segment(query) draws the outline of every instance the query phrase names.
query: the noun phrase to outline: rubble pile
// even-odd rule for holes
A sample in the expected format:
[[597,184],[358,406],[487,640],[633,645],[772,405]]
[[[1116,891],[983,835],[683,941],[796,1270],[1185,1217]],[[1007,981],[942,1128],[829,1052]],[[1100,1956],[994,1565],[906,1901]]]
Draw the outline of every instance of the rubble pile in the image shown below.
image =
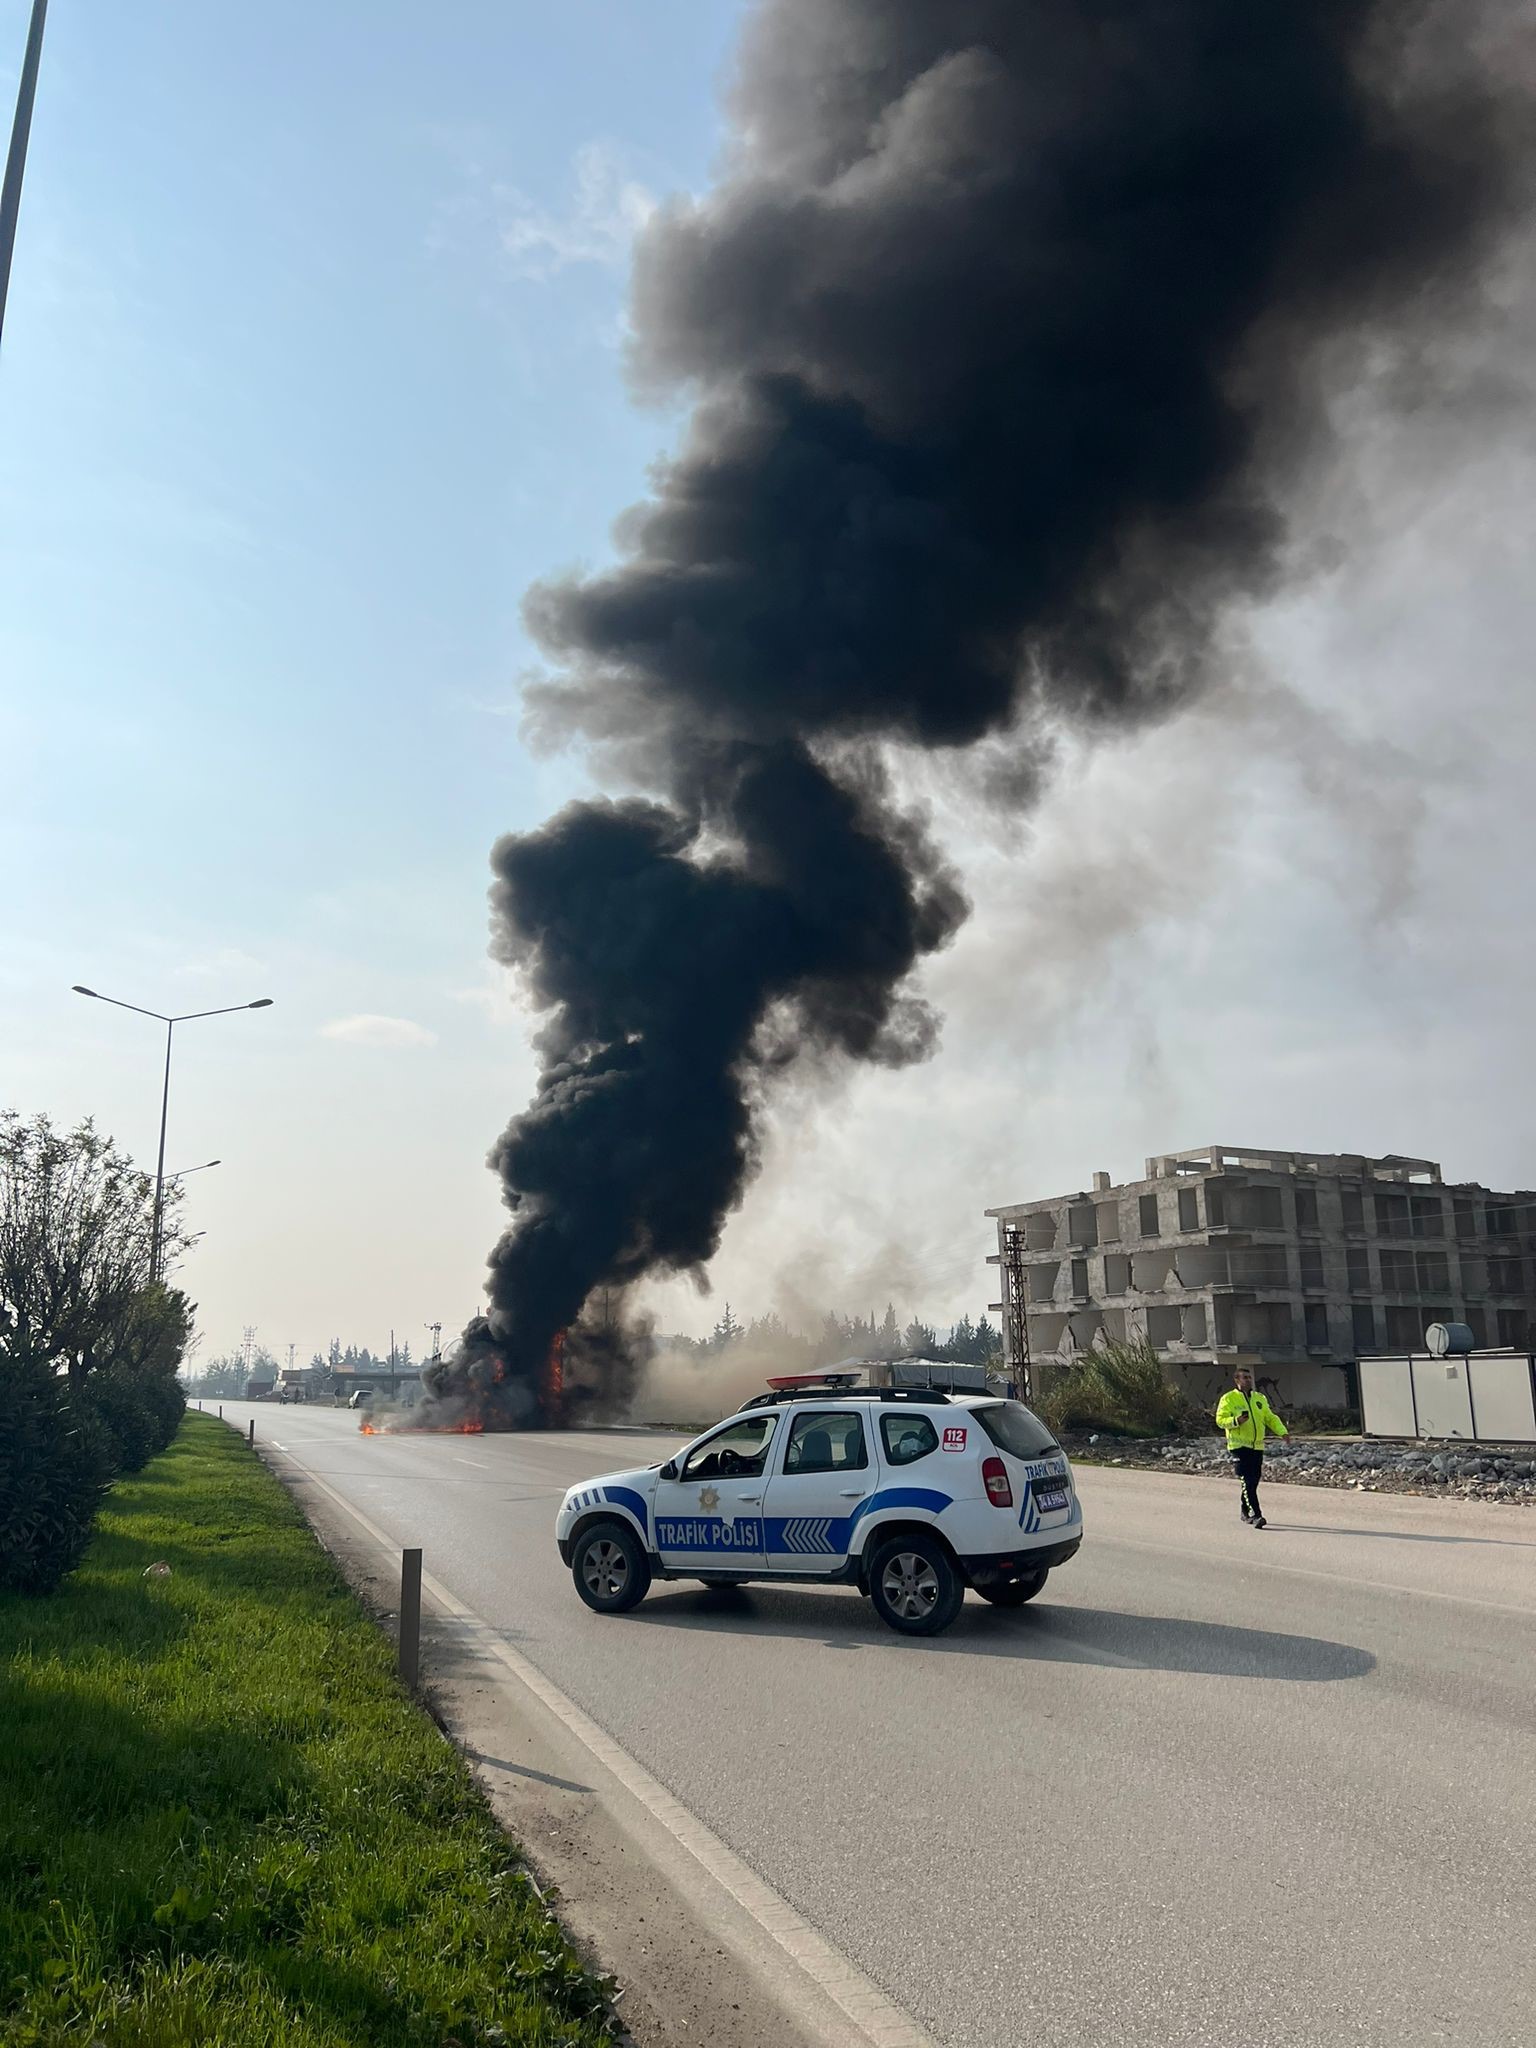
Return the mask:
[[[1408,1443],[1361,1439],[1294,1437],[1265,1445],[1265,1485],[1274,1482],[1375,1491],[1449,1496],[1536,1505],[1536,1446],[1505,1446],[1458,1442]],[[1215,1435],[1176,1440],[1133,1441],[1103,1435],[1078,1437],[1063,1445],[1075,1461],[1229,1477],[1230,1467],[1223,1440]]]

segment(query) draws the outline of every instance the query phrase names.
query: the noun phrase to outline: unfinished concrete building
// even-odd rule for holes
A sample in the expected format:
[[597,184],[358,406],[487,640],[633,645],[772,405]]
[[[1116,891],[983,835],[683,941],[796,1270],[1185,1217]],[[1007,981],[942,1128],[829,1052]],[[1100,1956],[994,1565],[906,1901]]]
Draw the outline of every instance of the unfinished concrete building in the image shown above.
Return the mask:
[[1104,1340],[1146,1338],[1197,1402],[1212,1401],[1240,1362],[1294,1405],[1341,1406],[1353,1398],[1353,1362],[1376,1352],[1419,1349],[1428,1323],[1455,1320],[1470,1324],[1477,1345],[1527,1347],[1536,1317],[1536,1193],[1496,1193],[1476,1184],[1446,1185],[1435,1161],[1207,1146],[1148,1159],[1143,1180],[1118,1185],[1096,1172],[1090,1190],[987,1210],[996,1222],[1005,1354],[1010,1377],[1038,1388],[1043,1373]]

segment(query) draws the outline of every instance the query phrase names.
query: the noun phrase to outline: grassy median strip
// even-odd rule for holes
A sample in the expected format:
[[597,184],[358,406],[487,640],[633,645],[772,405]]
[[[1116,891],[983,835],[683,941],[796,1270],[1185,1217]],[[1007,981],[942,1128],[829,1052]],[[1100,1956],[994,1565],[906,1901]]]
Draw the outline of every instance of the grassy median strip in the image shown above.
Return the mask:
[[52,1598],[0,1595],[0,2033],[7,2048],[80,2041],[120,2048],[394,2048],[483,2048],[509,2043],[578,2048],[611,2040],[601,1985],[583,1970],[523,1873],[456,1753],[394,1683],[391,1653],[281,1487],[221,1423],[192,1414],[170,1449],[111,1493],[85,1563]]

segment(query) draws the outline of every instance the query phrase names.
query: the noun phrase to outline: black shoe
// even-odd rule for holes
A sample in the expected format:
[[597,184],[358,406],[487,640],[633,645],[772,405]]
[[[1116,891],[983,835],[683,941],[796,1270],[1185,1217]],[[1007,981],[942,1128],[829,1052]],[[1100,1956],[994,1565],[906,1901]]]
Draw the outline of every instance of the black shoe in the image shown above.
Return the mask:
[[1258,1530],[1267,1527],[1267,1519],[1261,1515],[1251,1518],[1251,1526]]
[[1250,1510],[1245,1507],[1241,1509],[1241,1517],[1244,1523],[1250,1523],[1254,1518]]

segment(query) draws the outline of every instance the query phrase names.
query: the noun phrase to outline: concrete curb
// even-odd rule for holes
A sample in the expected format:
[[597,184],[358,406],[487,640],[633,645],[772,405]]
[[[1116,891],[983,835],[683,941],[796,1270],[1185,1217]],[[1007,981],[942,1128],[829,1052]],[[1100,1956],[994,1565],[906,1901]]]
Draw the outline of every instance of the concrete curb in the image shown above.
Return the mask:
[[[655,1874],[631,1896],[655,1915],[659,1893],[675,1893],[711,1939],[722,1942],[751,1986],[741,2018],[740,2048],[772,2039],[776,2048],[936,2048],[933,2038],[520,1652],[430,1573],[422,1571],[422,1591],[445,1624],[460,1661],[511,1694],[514,1712],[562,1769],[527,1774],[583,1793]],[[269,1466],[299,1499],[312,1487],[348,1525],[361,1532],[387,1584],[400,1547],[344,1496],[272,1441],[258,1441],[257,1450],[276,1454]],[[651,2039],[691,2041],[709,2038],[728,2048],[728,2038],[718,2014],[709,2033],[673,2009],[674,2033],[651,1999],[651,2015],[663,2023]],[[603,1929],[589,1912],[585,1935],[603,1963],[611,1963]],[[566,1828],[590,1825],[578,1812],[561,1816]]]

